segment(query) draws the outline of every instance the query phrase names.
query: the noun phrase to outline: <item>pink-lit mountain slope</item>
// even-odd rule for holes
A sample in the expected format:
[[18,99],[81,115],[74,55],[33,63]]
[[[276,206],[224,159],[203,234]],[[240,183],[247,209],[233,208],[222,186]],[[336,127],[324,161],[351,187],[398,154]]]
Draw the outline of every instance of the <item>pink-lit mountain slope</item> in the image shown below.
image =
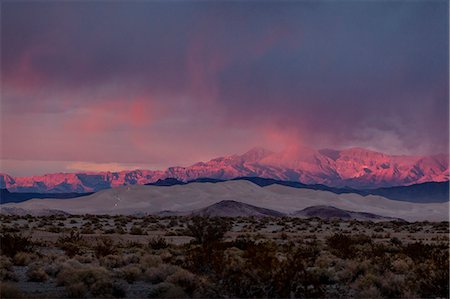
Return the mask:
[[401,156],[389,155],[360,148],[352,148],[339,151],[326,149],[322,150],[303,149],[287,150],[276,153],[260,148],[255,148],[242,155],[235,155],[218,158],[205,162],[200,162],[188,167],[171,167],[163,171],[138,170],[114,172],[86,173],[61,173],[27,177],[14,177],[4,174],[0,174],[0,186],[12,192],[89,192],[117,186],[151,183],[163,178],[175,178],[186,181],[205,177],[209,178],[226,179],[245,176],[273,178],[278,180],[297,181],[308,184],[323,184],[334,187],[373,188],[406,185],[433,181],[440,182],[449,180],[448,155],[420,156]]

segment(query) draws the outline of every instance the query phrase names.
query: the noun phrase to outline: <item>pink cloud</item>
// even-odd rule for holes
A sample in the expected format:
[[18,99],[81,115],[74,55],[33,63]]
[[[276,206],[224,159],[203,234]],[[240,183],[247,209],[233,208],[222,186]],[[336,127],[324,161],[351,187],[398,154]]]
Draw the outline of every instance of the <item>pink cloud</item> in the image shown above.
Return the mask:
[[76,109],[74,113],[68,118],[64,125],[66,129],[72,131],[77,130],[81,130],[87,134],[99,134],[107,131],[116,130],[125,127],[133,128],[135,129],[148,126],[158,118],[163,116],[166,112],[164,108],[155,101],[145,97],[139,97],[132,99],[112,99],[85,105],[82,109]]

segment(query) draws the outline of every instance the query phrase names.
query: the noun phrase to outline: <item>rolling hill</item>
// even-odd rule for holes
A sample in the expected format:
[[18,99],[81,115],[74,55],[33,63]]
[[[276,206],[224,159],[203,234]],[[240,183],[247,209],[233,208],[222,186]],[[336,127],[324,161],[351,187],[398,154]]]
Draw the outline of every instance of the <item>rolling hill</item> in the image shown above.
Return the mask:
[[74,214],[157,214],[164,211],[188,212],[202,209],[223,201],[234,201],[253,206],[288,214],[313,206],[323,205],[335,207],[342,210],[369,213],[387,217],[401,218],[409,221],[424,220],[435,221],[448,220],[448,211],[449,203],[412,203],[392,200],[376,195],[362,196],[358,194],[350,193],[335,194],[327,191],[296,188],[274,184],[262,187],[246,180],[238,180],[214,183],[193,183],[181,185],[165,186],[145,186],[141,185],[127,186],[103,190],[93,194],[68,200],[60,199],[34,199],[19,203],[1,204],[0,209],[8,208],[17,208],[36,211],[41,210],[56,210]]

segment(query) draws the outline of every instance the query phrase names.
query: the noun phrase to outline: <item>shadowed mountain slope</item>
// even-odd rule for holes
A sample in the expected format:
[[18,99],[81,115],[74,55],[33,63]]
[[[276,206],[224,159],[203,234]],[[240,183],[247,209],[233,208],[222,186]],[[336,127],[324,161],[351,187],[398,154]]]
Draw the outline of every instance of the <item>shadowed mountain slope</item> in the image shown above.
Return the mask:
[[263,208],[239,202],[232,200],[224,200],[204,208],[197,210],[191,212],[190,214],[196,216],[228,217],[250,216],[261,217],[281,217],[286,215],[282,213],[274,210],[268,209]]
[[317,217],[323,219],[337,219],[346,220],[377,221],[390,221],[395,220],[400,221],[404,221],[403,219],[392,217],[387,217],[370,213],[349,211],[341,209],[331,206],[311,206],[299,211],[292,213],[291,216],[307,218]]
[[92,192],[86,193],[26,193],[14,192],[10,192],[6,189],[0,189],[0,204],[8,203],[21,202],[31,199],[36,198],[50,198],[69,199],[78,197],[85,196],[92,194]]

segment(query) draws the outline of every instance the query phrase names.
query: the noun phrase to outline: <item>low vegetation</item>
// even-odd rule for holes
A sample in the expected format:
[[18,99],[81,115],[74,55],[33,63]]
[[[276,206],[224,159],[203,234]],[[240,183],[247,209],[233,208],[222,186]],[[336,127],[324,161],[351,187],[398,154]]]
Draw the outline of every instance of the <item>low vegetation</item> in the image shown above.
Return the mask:
[[87,215],[38,217],[26,216],[1,216],[0,298],[80,298],[84,297],[105,298],[182,298],[186,297],[285,298],[376,298],[449,297],[449,253],[448,222],[435,223],[425,222],[371,222],[286,218],[237,218],[104,216]]

